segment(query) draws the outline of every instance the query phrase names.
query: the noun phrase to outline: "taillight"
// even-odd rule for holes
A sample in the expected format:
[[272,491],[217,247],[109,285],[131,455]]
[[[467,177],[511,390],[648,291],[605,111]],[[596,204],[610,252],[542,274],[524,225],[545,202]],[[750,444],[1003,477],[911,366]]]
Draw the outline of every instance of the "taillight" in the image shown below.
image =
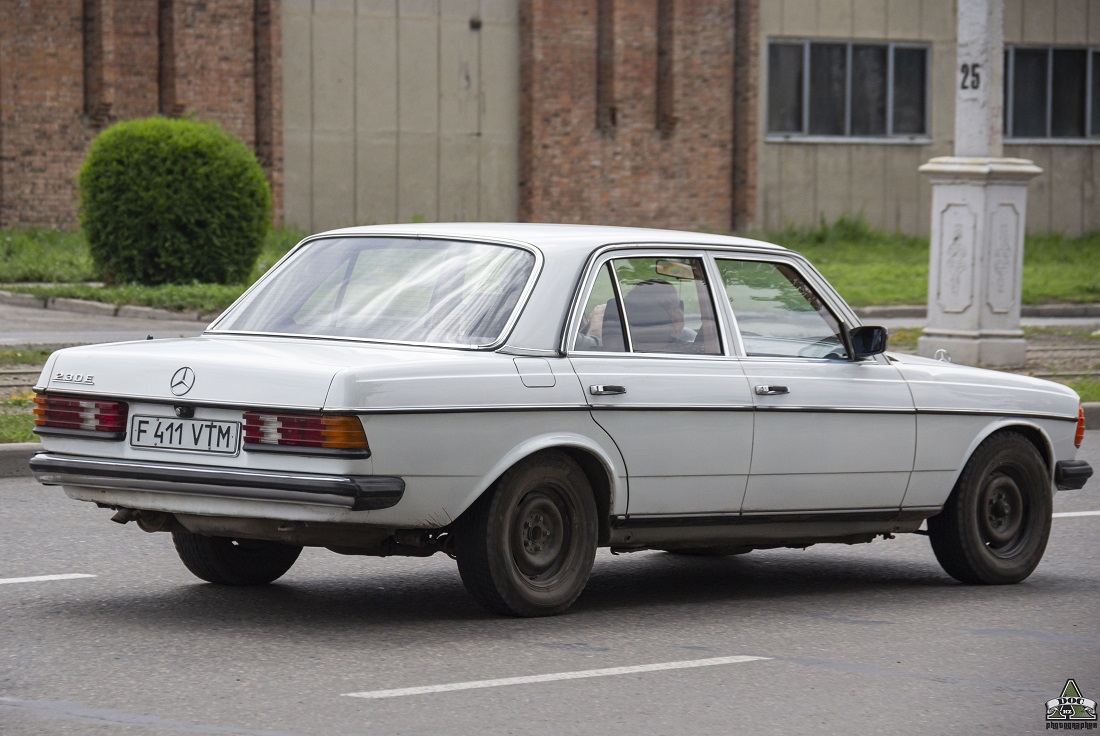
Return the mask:
[[1084,411],[1083,404],[1079,404],[1079,416],[1074,441],[1075,447],[1080,448],[1083,442],[1086,426],[1085,414]]
[[356,416],[332,416],[320,414],[275,414],[259,412],[245,412],[244,417],[244,446],[247,451],[282,450],[293,452],[314,452],[356,456],[369,456],[369,447],[363,426]]
[[125,436],[127,428],[128,405],[124,402],[66,397],[40,393],[34,397],[35,432],[39,434],[49,434],[83,436],[105,439],[120,439]]

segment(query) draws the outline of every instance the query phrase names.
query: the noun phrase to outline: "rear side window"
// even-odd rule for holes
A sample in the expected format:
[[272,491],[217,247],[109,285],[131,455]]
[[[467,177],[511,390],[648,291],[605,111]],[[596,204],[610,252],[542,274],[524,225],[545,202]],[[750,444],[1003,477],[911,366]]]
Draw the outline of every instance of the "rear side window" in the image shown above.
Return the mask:
[[598,273],[585,306],[574,347],[580,351],[721,355],[713,303],[701,258],[661,258],[645,257],[615,259],[603,265]]

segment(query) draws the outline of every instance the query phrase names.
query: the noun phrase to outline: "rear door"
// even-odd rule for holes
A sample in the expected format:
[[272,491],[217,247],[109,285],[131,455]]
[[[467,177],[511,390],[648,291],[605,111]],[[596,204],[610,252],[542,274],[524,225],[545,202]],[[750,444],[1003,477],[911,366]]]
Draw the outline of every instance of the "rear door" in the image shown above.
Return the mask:
[[611,435],[624,457],[629,478],[628,514],[632,517],[738,513],[743,499],[752,451],[752,399],[739,361],[730,355],[724,343],[702,252],[636,250],[603,257],[590,272],[583,309],[577,310],[572,327],[570,357],[596,421]]

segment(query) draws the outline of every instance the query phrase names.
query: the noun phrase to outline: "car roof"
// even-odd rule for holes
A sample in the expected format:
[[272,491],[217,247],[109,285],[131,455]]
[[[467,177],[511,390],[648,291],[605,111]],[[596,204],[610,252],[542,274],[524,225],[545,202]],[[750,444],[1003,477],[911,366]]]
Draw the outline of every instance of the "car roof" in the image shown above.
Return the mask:
[[774,244],[748,238],[700,232],[598,225],[487,222],[458,222],[454,223],[417,223],[350,227],[320,233],[314,237],[363,235],[368,236],[395,235],[409,237],[429,238],[436,237],[498,240],[525,243],[545,252],[579,251],[586,254],[599,247],[612,244],[656,243],[749,248],[773,251],[786,249]]
[[535,223],[461,223],[420,223],[351,227],[319,233],[310,238],[362,236],[464,239],[472,241],[508,243],[532,247],[542,253],[544,264],[535,287],[522,309],[507,341],[507,348],[557,354],[563,327],[584,267],[593,253],[605,246],[659,245],[683,245],[695,248],[723,247],[775,253],[790,253],[786,248],[753,239],[699,232],[609,226]]

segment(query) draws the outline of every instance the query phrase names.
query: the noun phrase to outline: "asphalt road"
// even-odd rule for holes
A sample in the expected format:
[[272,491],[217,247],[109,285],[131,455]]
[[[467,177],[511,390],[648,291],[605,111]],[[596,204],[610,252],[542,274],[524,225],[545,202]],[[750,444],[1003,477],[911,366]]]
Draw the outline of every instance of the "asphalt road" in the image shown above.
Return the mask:
[[[735,558],[684,558],[653,552],[614,557],[601,551],[589,587],[569,614],[551,619],[515,620],[487,615],[466,596],[452,560],[439,556],[423,560],[352,558],[310,549],[279,583],[262,589],[229,589],[201,584],[179,564],[168,537],[110,523],[106,512],[25,480],[3,480],[0,488],[0,734],[548,734],[1033,734],[1044,732],[1044,706],[1073,677],[1085,697],[1100,701],[1100,515],[1057,516],[1046,556],[1029,581],[1012,587],[972,587],[956,584],[941,571],[922,536],[848,547],[822,545],[805,551],[761,551]],[[1057,494],[1055,513],[1100,511],[1100,480],[1079,491]],[[431,686],[537,675],[556,676],[544,681],[437,692]],[[1089,432],[1082,455],[1100,469],[1100,432]],[[422,687],[428,692],[368,698],[347,694]],[[14,578],[77,574],[95,577],[13,582]],[[574,674],[619,667],[635,669],[579,678]]]

